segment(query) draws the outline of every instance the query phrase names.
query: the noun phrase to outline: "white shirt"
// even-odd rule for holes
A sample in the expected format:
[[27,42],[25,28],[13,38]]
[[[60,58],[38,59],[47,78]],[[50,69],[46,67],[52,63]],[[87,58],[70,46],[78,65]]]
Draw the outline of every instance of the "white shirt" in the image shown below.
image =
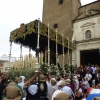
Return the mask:
[[[57,82],[53,87],[51,84],[51,80],[46,82],[47,84],[47,94],[46,96],[48,99],[53,91],[58,89],[57,84]],[[52,79],[56,80],[53,78],[52,78]]]
[[49,98],[52,92],[52,88],[50,82],[47,81],[46,84],[47,82],[47,93],[46,97]]
[[92,84],[95,85],[95,80],[92,80]]
[[92,90],[91,90],[90,94],[100,94],[100,89],[94,89]]
[[96,71],[96,67],[91,67],[93,70],[92,74],[93,73],[94,75]]
[[86,74],[86,76],[84,77],[88,78],[89,81],[92,77],[92,75],[91,74]]
[[86,89],[90,87],[89,83],[87,82],[89,81],[85,81],[83,82],[84,86],[84,89]]
[[83,93],[81,88],[79,88],[78,92],[81,92],[82,94],[83,97]]
[[76,78],[75,83],[75,89],[78,90],[79,86],[79,82]]
[[62,91],[72,96],[73,95],[74,97],[74,94],[71,88],[67,86],[63,86],[65,87],[61,88],[61,92]]
[[81,76],[79,74],[75,74],[76,77],[77,75],[77,78]]

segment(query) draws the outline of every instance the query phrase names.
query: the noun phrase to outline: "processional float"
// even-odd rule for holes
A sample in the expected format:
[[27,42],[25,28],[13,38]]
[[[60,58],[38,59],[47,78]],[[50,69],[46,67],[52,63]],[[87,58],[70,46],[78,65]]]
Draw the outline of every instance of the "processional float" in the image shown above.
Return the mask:
[[[70,61],[69,50],[73,50],[73,49],[75,45],[70,41],[69,40],[69,39],[64,37],[63,34],[61,35],[57,32],[57,28],[56,31],[53,30],[49,28],[49,23],[48,26],[47,26],[40,21],[40,19],[36,20],[35,20],[27,24],[21,24],[20,27],[14,30],[10,33],[10,46],[9,61],[10,62],[11,55],[12,43],[12,42],[16,43],[20,45],[20,60],[22,57],[22,47],[24,46],[29,48],[29,55],[31,51],[31,50],[36,51],[36,55],[38,60],[37,65],[39,64],[39,53],[42,52],[45,54],[45,48],[47,45],[48,49],[47,56],[48,61],[47,62],[49,67],[52,62],[51,63],[51,58],[54,62],[54,59],[50,57],[51,50],[52,51],[53,51],[55,55],[56,60],[57,61],[52,63],[55,63],[56,67],[58,67],[58,55],[61,54],[62,54],[62,64],[64,67],[64,56],[65,52],[68,52],[68,64],[70,64]],[[46,64],[46,59],[44,55],[45,60],[44,61]],[[9,67],[10,67],[10,63],[9,62]]]

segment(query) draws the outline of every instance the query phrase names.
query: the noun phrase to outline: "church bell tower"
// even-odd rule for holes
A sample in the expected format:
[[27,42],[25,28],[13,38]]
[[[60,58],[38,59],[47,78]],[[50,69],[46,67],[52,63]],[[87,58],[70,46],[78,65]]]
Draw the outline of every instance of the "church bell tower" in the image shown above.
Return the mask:
[[[78,0],[44,0],[43,3],[43,10],[42,21],[45,25],[49,25],[47,24],[49,23],[51,29],[56,30],[57,28],[57,32],[60,34],[64,33],[63,34],[66,39],[68,36],[69,40],[72,40],[73,31],[73,27],[72,20],[78,16],[78,7],[82,6],[81,5],[80,1]],[[62,64],[62,55],[59,55],[59,64]],[[66,64],[68,60],[67,56],[67,52],[65,55],[65,62]],[[72,58],[71,58],[70,59],[70,63],[72,60]],[[70,58],[71,57],[71,53],[70,52]]]
[[76,17],[78,16],[78,6],[79,8],[81,4],[79,0],[44,0],[43,3],[43,9],[42,22],[47,25],[48,25],[48,23],[50,24],[50,28],[54,30],[57,28],[59,34],[62,34],[63,33],[66,38],[69,37],[69,39],[72,39],[72,20]]

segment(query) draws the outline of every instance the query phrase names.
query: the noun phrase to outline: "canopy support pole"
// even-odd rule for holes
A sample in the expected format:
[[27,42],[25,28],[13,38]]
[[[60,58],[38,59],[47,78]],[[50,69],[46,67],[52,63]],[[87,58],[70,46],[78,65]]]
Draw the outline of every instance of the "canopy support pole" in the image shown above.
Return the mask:
[[62,58],[63,56],[63,69],[64,67],[64,44],[63,33],[62,34],[62,47],[63,53]]
[[38,64],[39,62],[39,51],[40,47],[39,46],[39,42],[40,30],[40,19],[38,17],[38,32],[37,45],[37,49],[36,47],[37,51],[36,49],[37,54]]
[[50,66],[50,42],[49,29],[49,23],[48,25],[48,66]]
[[10,42],[10,47],[9,58],[9,67],[10,69],[10,64],[11,56],[11,52],[12,46],[12,42]]
[[57,28],[56,30],[56,67],[58,67],[58,51],[57,40]]

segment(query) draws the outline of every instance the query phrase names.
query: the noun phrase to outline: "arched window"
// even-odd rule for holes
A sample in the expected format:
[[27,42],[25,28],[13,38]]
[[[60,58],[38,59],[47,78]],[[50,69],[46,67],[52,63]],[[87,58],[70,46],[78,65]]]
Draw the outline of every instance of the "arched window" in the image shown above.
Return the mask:
[[91,37],[91,31],[89,30],[88,29],[85,33],[85,37],[86,39],[90,39]]

